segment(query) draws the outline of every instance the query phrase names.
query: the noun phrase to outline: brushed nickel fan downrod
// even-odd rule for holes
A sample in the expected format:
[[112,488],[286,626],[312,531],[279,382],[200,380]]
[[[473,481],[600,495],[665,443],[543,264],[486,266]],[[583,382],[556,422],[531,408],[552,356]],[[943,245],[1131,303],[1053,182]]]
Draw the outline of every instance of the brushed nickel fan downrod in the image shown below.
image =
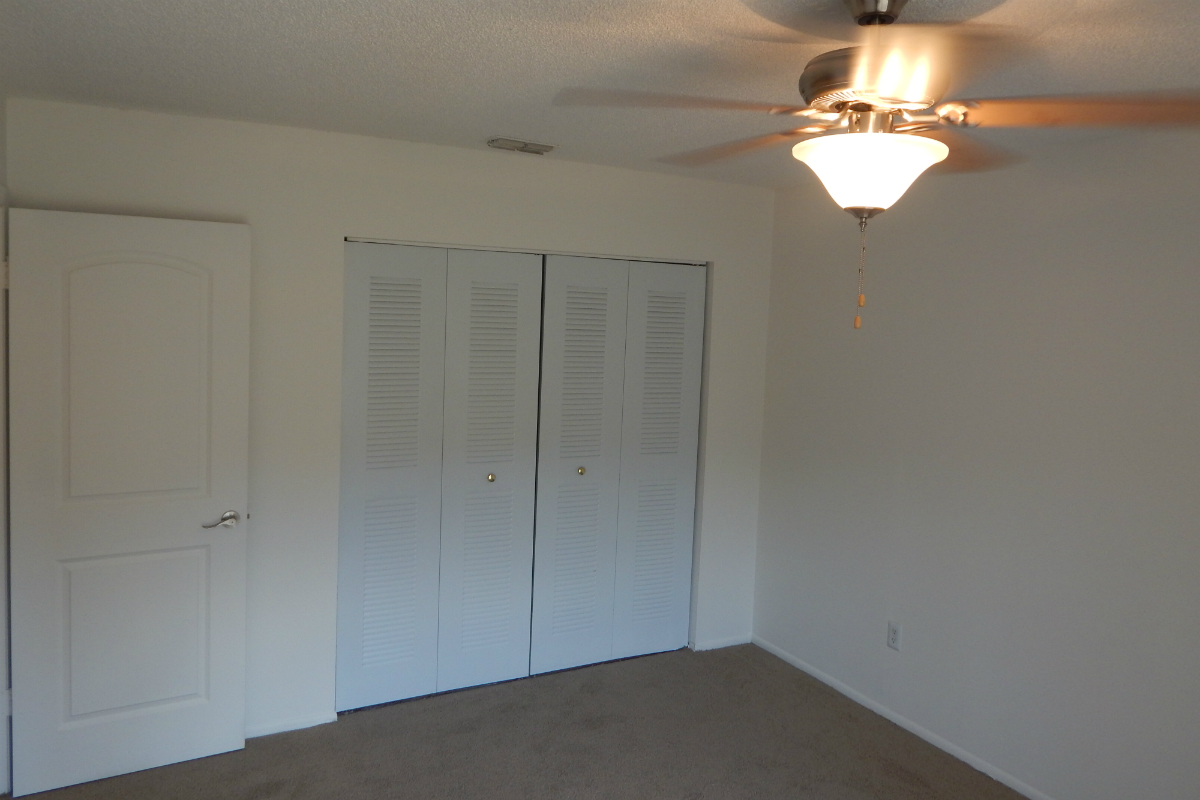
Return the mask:
[[857,23],[861,26],[878,25],[887,25],[896,22],[901,12],[908,0],[845,0],[846,4]]

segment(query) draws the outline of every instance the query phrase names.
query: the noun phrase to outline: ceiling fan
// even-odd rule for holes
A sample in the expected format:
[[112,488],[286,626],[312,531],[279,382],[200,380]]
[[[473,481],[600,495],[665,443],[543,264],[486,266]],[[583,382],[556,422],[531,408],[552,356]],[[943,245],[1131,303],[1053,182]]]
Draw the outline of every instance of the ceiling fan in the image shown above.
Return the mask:
[[962,132],[975,127],[1155,126],[1200,124],[1200,94],[1133,94],[971,99],[943,99],[966,77],[1016,48],[1016,40],[1007,32],[985,26],[896,24],[908,0],[843,0],[864,34],[861,45],[824,52],[808,62],[798,81],[804,105],[785,105],[628,91],[581,88],[564,89],[555,99],[555,104],[618,107],[656,107],[754,111],[802,119],[799,127],[662,159],[681,166],[698,166],[763,148],[793,143],[792,155],[814,171],[836,203],[857,218],[863,238],[859,272],[859,307],[863,306],[862,275],[867,221],[891,206],[928,167],[944,162],[944,171],[977,171],[1006,165],[1015,159],[1008,153]]

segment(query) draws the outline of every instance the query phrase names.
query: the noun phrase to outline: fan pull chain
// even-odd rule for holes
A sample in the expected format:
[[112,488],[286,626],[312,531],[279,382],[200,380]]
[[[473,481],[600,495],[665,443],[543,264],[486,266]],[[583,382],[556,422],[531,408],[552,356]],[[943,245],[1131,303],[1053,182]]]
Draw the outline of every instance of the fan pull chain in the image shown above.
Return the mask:
[[[860,255],[858,271],[858,290],[857,305],[858,309],[862,309],[865,305],[864,283],[865,279],[866,235],[867,219],[863,218],[859,221],[860,227]],[[862,324],[861,311],[854,317],[854,329],[860,329]]]

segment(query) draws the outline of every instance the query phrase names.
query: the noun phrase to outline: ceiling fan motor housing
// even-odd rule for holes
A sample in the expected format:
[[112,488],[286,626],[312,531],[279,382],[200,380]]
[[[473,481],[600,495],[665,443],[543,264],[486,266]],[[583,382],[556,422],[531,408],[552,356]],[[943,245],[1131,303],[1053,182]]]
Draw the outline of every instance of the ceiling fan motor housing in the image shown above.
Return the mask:
[[908,0],[846,0],[846,3],[857,23],[861,26],[883,24],[893,24],[897,19]]
[[[929,108],[939,99],[927,90],[916,95],[890,96],[880,93],[875,69],[860,69],[863,53],[862,47],[849,47],[823,53],[812,59],[805,68],[799,80],[799,91],[810,107],[821,111],[838,113],[848,110],[919,110]],[[925,86],[926,90],[937,89],[932,86]]]

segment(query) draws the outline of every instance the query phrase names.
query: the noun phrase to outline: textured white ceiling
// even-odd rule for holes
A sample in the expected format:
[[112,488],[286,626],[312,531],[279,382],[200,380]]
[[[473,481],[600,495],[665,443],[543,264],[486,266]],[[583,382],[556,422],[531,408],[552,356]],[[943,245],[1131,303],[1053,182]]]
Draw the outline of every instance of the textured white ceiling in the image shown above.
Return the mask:
[[[258,121],[478,148],[495,135],[552,143],[560,147],[550,157],[780,186],[798,181],[800,167],[783,147],[694,171],[663,165],[657,157],[788,127],[787,121],[743,112],[555,107],[550,101],[563,86],[639,89],[787,103],[798,103],[796,80],[808,59],[852,34],[842,0],[0,0],[0,87],[10,96],[45,97]],[[1029,54],[968,86],[968,96],[988,96],[1200,87],[1200,4],[1194,0],[909,0],[905,21],[978,21],[1015,26],[1032,38]],[[1039,137],[1088,136],[1047,132],[1016,137],[1023,149],[1038,148]]]

